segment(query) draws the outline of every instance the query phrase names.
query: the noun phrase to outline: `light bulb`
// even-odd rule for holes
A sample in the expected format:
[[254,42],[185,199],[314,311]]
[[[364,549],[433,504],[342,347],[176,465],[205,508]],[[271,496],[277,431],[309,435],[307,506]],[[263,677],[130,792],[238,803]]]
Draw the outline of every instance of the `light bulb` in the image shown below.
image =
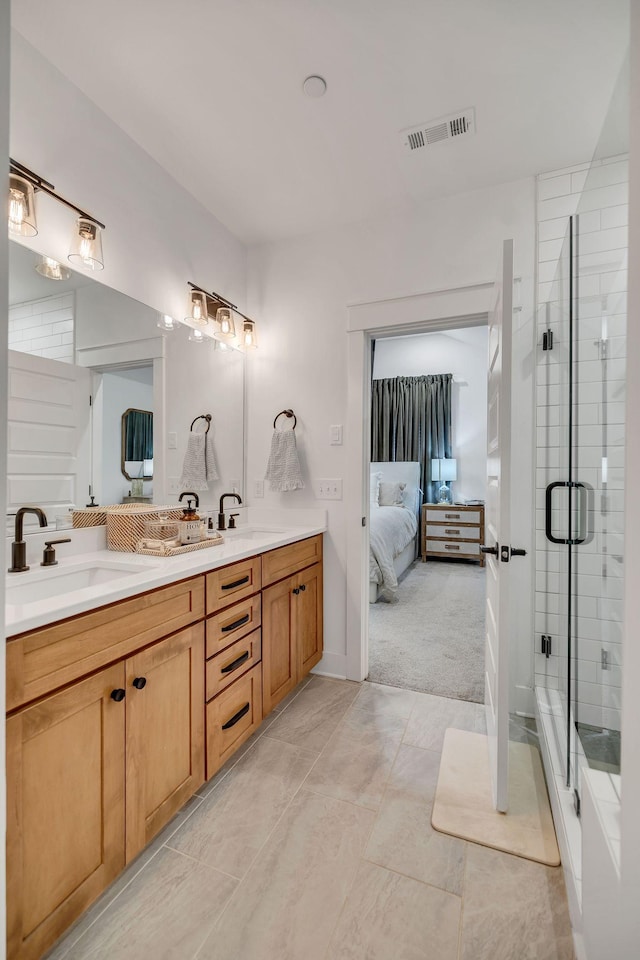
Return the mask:
[[219,307],[216,313],[217,337],[227,340],[231,340],[235,338],[235,326],[233,318],[233,312],[231,308],[227,307]]
[[35,211],[35,198],[33,185],[27,179],[10,173],[8,207],[8,224],[9,232],[14,235],[29,237],[36,236],[38,232],[36,224]]
[[60,281],[71,278],[71,271],[54,259],[43,255],[35,268],[40,275],[49,279]]
[[101,235],[101,231],[99,225],[87,218],[81,217],[76,222],[76,230],[73,237],[71,248],[68,258],[71,262],[79,264],[83,267],[93,270],[100,270],[104,268]]
[[245,348],[252,349],[257,348],[257,340],[255,322],[250,320],[245,320],[243,327],[243,344]]
[[189,312],[187,317],[185,318],[188,323],[194,323],[205,327],[208,323],[208,312],[206,294],[200,290],[192,289],[189,293],[188,308]]

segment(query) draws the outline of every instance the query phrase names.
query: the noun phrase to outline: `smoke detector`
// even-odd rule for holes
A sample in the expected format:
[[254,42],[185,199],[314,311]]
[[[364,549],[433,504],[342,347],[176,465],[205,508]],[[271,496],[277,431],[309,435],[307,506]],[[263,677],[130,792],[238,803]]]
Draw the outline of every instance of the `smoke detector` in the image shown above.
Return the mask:
[[411,151],[418,151],[442,142],[469,136],[476,133],[475,118],[475,108],[471,107],[415,127],[409,128],[401,131],[404,146]]

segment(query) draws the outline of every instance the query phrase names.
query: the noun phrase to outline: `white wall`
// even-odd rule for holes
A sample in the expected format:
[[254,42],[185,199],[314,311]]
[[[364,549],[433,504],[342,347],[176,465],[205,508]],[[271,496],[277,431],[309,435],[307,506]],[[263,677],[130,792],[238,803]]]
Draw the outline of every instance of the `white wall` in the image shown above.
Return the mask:
[[74,295],[72,291],[60,296],[54,296],[9,306],[8,340],[10,349],[73,364],[74,358]]
[[[99,502],[106,504],[118,504],[131,489],[131,482],[124,477],[121,470],[121,415],[129,408],[145,410],[153,412],[153,368],[149,367],[118,372],[105,372],[102,377],[101,387],[102,419],[102,467],[100,472],[102,488],[99,497]],[[152,482],[144,481],[144,495],[152,495]]]
[[380,338],[376,340],[373,374],[374,379],[449,373],[453,374],[452,393],[452,455],[457,461],[457,481],[451,485],[454,500],[485,499],[486,487],[486,437],[487,361],[488,346],[486,325],[444,332],[394,338]]
[[[0,156],[6,157],[9,145],[10,59],[10,1],[0,2]],[[6,944],[6,897],[5,846],[6,824],[5,728],[5,727],[3,723],[0,733],[0,944]],[[6,441],[7,397],[7,345],[5,337],[0,337],[0,503],[6,503]],[[6,231],[2,230],[0,234],[0,316],[6,330],[8,295],[8,243]],[[0,717],[5,715],[5,681],[6,673],[5,656],[0,658]],[[0,631],[4,637],[4,593],[5,587],[3,576],[0,580]]]
[[[523,180],[415,206],[414,214],[389,217],[307,237],[254,247],[249,254],[249,313],[260,318],[260,350],[248,358],[248,489],[252,492],[252,481],[265,475],[273,416],[284,407],[293,407],[298,417],[297,437],[307,488],[291,494],[266,494],[265,505],[317,506],[310,480],[315,477],[345,477],[346,445],[361,443],[361,436],[344,435],[344,447],[330,445],[330,424],[347,423],[347,304],[494,281],[499,243],[507,237],[515,238],[516,272],[531,279],[533,272],[535,229],[533,180]],[[332,501],[321,504],[328,508],[328,533],[325,538],[325,655],[320,669],[343,676],[346,671],[346,540],[344,503]],[[523,347],[518,362],[518,383],[525,391],[530,388],[533,365],[531,351]],[[524,509],[518,520],[517,543],[530,546],[531,512]],[[517,409],[526,426],[533,405],[525,396]],[[526,477],[532,472],[532,443],[520,460]],[[530,652],[530,630],[526,630],[523,673],[527,675]],[[529,591],[527,557],[521,568],[525,600]],[[521,610],[522,624],[530,624],[529,607]],[[522,498],[528,497],[525,478]]]

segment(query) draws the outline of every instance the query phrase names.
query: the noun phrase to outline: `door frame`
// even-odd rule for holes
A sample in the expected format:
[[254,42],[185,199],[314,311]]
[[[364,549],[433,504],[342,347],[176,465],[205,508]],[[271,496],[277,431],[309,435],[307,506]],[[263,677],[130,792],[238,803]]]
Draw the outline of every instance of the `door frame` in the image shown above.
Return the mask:
[[346,676],[348,680],[363,681],[368,673],[369,646],[368,611],[369,602],[368,573],[369,531],[369,460],[371,373],[371,343],[376,337],[412,335],[486,324],[494,282],[490,281],[403,297],[348,305],[347,344],[348,385],[347,408],[347,433],[345,493],[347,548],[346,645]]

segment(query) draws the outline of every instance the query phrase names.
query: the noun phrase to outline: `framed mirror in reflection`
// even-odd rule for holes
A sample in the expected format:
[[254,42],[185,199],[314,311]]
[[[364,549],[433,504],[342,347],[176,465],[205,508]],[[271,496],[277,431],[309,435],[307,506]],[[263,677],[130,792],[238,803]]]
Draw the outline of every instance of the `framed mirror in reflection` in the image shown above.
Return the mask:
[[121,433],[122,452],[121,459],[121,471],[127,480],[145,479],[150,481],[153,477],[153,413],[147,410],[129,408],[122,414]]
[[[200,499],[212,507],[225,489],[242,488],[244,477],[244,356],[236,351],[216,351],[212,344],[194,345],[188,342],[186,326],[167,336],[158,329],[159,312],[72,269],[64,279],[51,278],[51,271],[37,272],[43,257],[22,243],[10,243],[9,300],[9,332],[8,514],[27,503],[42,506],[51,525],[67,516],[71,506],[85,507],[93,496],[95,504],[105,505],[131,501],[138,493],[146,502],[169,503],[175,500],[191,422],[202,409],[211,409],[215,420],[215,455],[220,477]],[[159,437],[170,437],[170,449],[159,446]]]

